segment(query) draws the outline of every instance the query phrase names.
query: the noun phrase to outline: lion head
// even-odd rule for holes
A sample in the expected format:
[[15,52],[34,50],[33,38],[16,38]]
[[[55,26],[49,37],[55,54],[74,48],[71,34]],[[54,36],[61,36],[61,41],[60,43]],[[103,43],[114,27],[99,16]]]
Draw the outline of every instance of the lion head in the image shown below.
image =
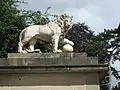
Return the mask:
[[69,15],[68,15],[64,13],[65,14],[62,14],[56,18],[56,21],[58,25],[62,28],[62,32],[65,32],[65,30],[69,30],[72,26],[72,22],[73,16]]

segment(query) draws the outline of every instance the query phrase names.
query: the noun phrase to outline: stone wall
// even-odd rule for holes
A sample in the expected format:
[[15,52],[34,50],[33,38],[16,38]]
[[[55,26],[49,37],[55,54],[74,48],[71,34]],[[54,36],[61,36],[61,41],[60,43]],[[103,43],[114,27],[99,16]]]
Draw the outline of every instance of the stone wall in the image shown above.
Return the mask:
[[14,53],[8,55],[8,58],[0,59],[1,64],[0,65],[0,90],[100,90],[99,85],[99,80],[107,69],[108,65],[98,63],[97,58],[93,57],[86,57],[88,56],[84,53],[85,54],[50,54],[52,53],[46,54],[14,54]]
[[[69,90],[99,90],[99,83],[98,79],[99,79],[98,75],[95,73],[43,73],[39,74],[4,74],[0,75],[0,87],[1,85],[0,89],[5,90],[2,88],[13,88],[9,90],[24,90],[29,89],[33,90],[32,89],[36,90],[40,89],[45,90],[62,90],[60,89],[64,90],[68,89]],[[8,90],[10,89],[5,89]]]

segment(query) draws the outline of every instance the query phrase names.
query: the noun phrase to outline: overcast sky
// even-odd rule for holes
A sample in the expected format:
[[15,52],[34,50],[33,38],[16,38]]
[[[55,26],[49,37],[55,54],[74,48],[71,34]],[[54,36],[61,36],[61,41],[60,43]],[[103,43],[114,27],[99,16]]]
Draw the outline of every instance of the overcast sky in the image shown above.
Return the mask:
[[106,28],[116,28],[118,26],[120,18],[120,10],[119,12],[120,6],[120,0],[24,0],[28,2],[28,4],[24,4],[20,5],[20,8],[23,8],[29,10],[36,10],[37,12],[37,10],[41,11],[39,10],[45,11],[47,7],[51,6],[52,8],[50,10],[51,13],[62,14],[60,13],[65,13],[65,12],[70,14],[74,16],[74,22],[85,22],[91,29],[97,33],[103,31],[105,27]]

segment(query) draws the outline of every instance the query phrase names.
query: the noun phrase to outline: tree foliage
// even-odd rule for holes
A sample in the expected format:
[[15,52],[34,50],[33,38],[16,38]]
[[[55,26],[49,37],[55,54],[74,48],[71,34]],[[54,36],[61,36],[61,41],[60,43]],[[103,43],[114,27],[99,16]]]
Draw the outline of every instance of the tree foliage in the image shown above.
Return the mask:
[[[0,47],[0,57],[6,57],[7,53],[17,52],[18,40],[20,31],[24,29],[26,27],[30,25],[37,24],[43,25],[49,22],[49,18],[48,20],[46,13],[47,14],[48,9],[49,9],[51,8],[47,8],[46,12],[44,14],[39,11],[21,11],[17,9],[17,5],[18,6],[20,5],[18,4],[25,3],[17,0],[1,0],[0,3],[0,9],[1,7],[0,14],[0,44],[1,42]],[[39,45],[43,48],[43,46],[44,42],[39,42],[43,45]],[[43,50],[48,50],[44,48]]]
[[73,41],[75,45],[74,48],[74,52],[87,52],[88,48],[88,43],[90,42],[90,38],[94,37],[93,36],[93,33],[90,29],[89,31],[89,27],[86,25],[84,24],[86,23],[77,23],[76,25],[75,23],[69,31],[67,35],[67,38]]
[[[74,48],[74,52],[85,52],[89,55],[87,56],[95,56],[99,58],[99,62],[101,63],[105,63],[103,62],[108,61],[108,57],[109,59],[107,52],[107,46],[109,38],[106,37],[107,34],[109,37],[108,32],[105,36],[105,32],[101,33],[98,35],[94,35],[94,32],[91,30],[89,28],[85,23],[76,23],[78,24],[74,24],[70,30],[67,35],[67,39],[68,38],[73,41],[75,45]],[[106,29],[105,31],[107,31]]]
[[43,14],[41,11],[24,11],[23,10],[22,15],[25,16],[25,20],[28,26],[29,25],[36,25],[34,24],[39,25],[43,25],[48,23],[49,21],[48,17],[44,15]]
[[1,0],[0,3],[0,9],[1,7],[0,14],[0,40],[1,38],[0,43],[0,57],[5,57],[6,54],[12,52],[16,52],[17,45],[18,39],[18,35],[21,29],[23,29],[25,26],[26,28],[26,26],[25,22],[24,17],[21,16],[15,5],[15,0]]

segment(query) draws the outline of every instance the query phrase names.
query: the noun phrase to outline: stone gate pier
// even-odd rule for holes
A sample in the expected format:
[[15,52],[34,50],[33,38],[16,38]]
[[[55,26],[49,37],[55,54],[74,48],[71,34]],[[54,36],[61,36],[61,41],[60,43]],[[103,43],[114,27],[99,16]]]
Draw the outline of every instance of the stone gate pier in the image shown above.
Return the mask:
[[99,81],[103,76],[105,72],[108,68],[108,65],[106,64],[99,64],[97,58],[95,57],[88,57],[86,53],[41,53],[43,54],[37,53],[30,53],[26,54],[16,53],[8,53],[8,58],[0,58],[0,90],[100,90],[99,83]]

